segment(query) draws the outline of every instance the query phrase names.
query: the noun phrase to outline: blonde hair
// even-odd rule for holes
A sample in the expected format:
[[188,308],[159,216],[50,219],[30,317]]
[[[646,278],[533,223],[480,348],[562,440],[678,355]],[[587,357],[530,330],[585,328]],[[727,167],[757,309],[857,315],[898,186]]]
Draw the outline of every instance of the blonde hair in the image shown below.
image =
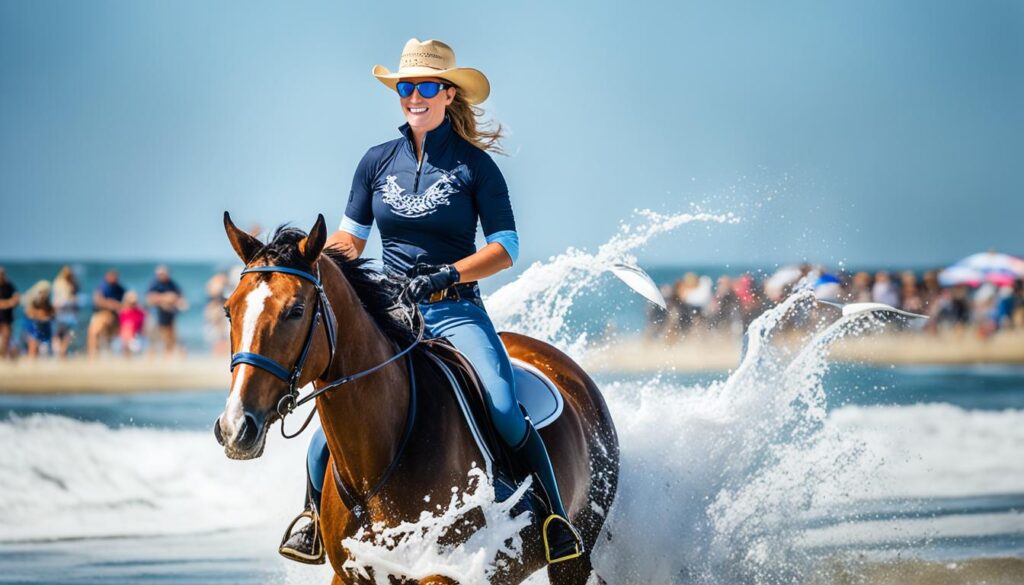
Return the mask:
[[469,104],[457,88],[456,93],[451,104],[447,106],[446,112],[449,117],[454,131],[461,137],[482,150],[493,152],[497,154],[505,154],[500,142],[504,137],[503,129],[500,123],[496,123],[496,127],[492,128],[492,121],[483,121],[484,109]]
[[22,299],[22,304],[24,308],[29,308],[35,306],[50,306],[51,283],[46,280],[39,280],[27,290]]
[[73,303],[78,290],[78,285],[76,277],[70,266],[65,265],[59,272],[52,283],[52,301],[58,305]]

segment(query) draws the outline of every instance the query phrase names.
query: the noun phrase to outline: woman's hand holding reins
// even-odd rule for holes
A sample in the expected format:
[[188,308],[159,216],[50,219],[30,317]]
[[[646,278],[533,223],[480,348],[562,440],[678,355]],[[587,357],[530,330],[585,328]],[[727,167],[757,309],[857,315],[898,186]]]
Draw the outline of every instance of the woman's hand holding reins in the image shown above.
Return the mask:
[[412,272],[413,276],[407,287],[408,298],[414,303],[419,303],[431,295],[457,283],[460,277],[458,270],[452,264],[434,265],[419,263],[414,267]]

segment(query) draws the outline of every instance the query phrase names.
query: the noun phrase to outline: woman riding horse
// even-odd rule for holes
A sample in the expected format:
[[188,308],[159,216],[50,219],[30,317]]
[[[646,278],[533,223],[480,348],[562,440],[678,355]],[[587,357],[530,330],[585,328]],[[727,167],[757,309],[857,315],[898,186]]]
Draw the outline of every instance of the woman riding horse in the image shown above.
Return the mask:
[[[477,281],[512,266],[518,255],[519,243],[505,179],[487,151],[500,151],[501,129],[488,130],[478,125],[479,104],[489,96],[489,81],[476,69],[456,67],[453,49],[440,41],[411,39],[405,46],[397,73],[376,65],[373,76],[398,93],[407,123],[401,127],[402,137],[370,148],[357,167],[343,220],[326,244],[354,259],[362,254],[374,220],[380,228],[385,267],[411,277],[408,289],[411,300],[418,303],[429,335],[448,338],[474,365],[483,384],[490,413],[499,436],[534,474],[548,503],[549,515],[543,526],[547,557],[551,564],[580,556],[585,549],[579,533],[568,519],[545,444],[518,404],[511,361],[482,303]],[[316,515],[329,455],[324,434],[318,430],[308,449],[307,466],[310,481],[305,509],[285,534],[279,551],[287,558],[308,563],[324,563],[324,553]],[[474,244],[478,219],[488,243],[478,251]]]

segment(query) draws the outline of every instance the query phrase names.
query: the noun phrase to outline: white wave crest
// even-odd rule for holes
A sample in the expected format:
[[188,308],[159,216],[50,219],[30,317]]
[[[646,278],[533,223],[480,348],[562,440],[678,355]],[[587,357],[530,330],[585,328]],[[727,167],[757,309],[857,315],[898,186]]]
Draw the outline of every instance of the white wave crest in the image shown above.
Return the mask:
[[[36,415],[0,422],[0,442],[8,447],[6,456],[0,459],[0,542],[137,535],[177,534],[258,526],[280,521],[302,503],[304,446],[271,435],[264,459],[251,461],[228,461],[210,432],[188,432],[127,427],[118,429],[53,415]],[[278,473],[267,473],[268,467],[277,469]]]

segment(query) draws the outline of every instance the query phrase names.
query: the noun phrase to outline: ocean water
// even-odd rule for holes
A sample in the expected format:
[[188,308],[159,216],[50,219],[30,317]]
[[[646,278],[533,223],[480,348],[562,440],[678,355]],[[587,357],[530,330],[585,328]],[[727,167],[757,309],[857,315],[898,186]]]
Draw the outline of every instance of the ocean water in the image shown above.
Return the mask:
[[[826,323],[794,350],[773,346],[772,335],[811,302],[806,293],[798,293],[753,323],[745,361],[723,374],[603,374],[597,377],[615,420],[622,450],[622,472],[617,500],[607,514],[606,534],[594,552],[594,567],[610,583],[767,584],[817,582],[836,559],[918,559],[952,561],[985,557],[1024,557],[1024,368],[1010,366],[889,368],[830,364],[827,346],[838,337],[885,332],[885,325],[868,317]],[[0,397],[0,440],[7,448],[0,462],[0,583],[192,583],[297,584],[329,582],[327,569],[290,564],[276,556],[277,541],[302,502],[305,440],[286,441],[272,432],[264,456],[254,461],[228,461],[209,430],[224,404],[227,388],[196,392],[171,392],[118,396]],[[498,326],[549,340],[579,358],[594,347],[584,322],[599,314],[579,307],[599,304],[615,282],[604,270],[667,230],[731,221],[731,217],[645,214],[594,253],[572,250],[534,266],[487,298]],[[392,574],[415,577],[437,571],[471,584],[485,579],[495,554],[518,524],[500,519],[485,487],[453,504],[448,520],[428,515],[394,537],[390,548],[371,538],[347,543],[357,552],[353,570],[387,567]],[[459,549],[443,549],[421,536],[473,506],[481,506],[495,519],[478,539]],[[620,307],[616,299],[603,301],[608,312]]]
[[[739,432],[757,421],[725,408],[707,390],[724,387],[722,378],[602,376],[597,380],[608,397],[623,445],[623,481],[612,519],[613,532],[625,544],[603,553],[619,583],[664,582],[774,582],[836,553],[952,560],[992,556],[1024,556],[1024,370],[992,371],[955,368],[887,368],[843,367],[823,377],[828,405],[810,443],[776,442],[769,466],[725,465],[748,453],[730,449],[760,440],[764,435]],[[226,460],[208,427],[224,406],[223,390],[119,396],[0,397],[0,438],[8,452],[0,461],[0,583],[322,583],[323,570],[291,564],[275,557],[279,534],[302,502],[304,442],[272,435],[263,459],[245,462]],[[720,554],[747,569],[741,578],[710,565]],[[965,376],[978,388],[997,388],[991,398],[960,390]],[[853,400],[830,394],[828,388],[857,389]],[[640,545],[661,541],[650,559]],[[773,568],[767,559],[784,559],[783,566]]]

